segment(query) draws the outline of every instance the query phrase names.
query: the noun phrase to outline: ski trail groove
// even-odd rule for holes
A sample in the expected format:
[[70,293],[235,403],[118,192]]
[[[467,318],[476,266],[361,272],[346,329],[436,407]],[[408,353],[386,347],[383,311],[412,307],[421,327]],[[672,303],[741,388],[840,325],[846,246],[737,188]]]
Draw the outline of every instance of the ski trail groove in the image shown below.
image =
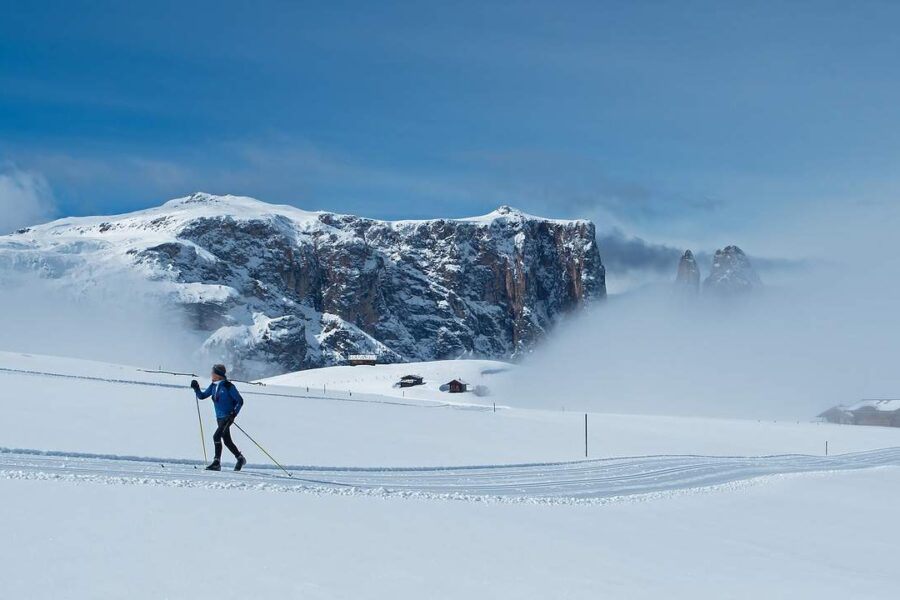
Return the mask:
[[845,471],[900,465],[900,448],[891,448],[826,457],[803,455],[781,455],[750,457],[669,455],[603,459],[572,462],[456,467],[360,468],[288,466],[292,478],[268,465],[248,465],[242,473],[204,471],[201,463],[189,460],[0,448],[0,475],[9,478],[90,480],[106,483],[152,484],[185,487],[260,489],[289,492],[314,492],[373,495],[394,495],[429,498],[454,498],[475,500],[575,502],[644,496],[668,496],[708,488],[730,487],[759,478],[795,474]]

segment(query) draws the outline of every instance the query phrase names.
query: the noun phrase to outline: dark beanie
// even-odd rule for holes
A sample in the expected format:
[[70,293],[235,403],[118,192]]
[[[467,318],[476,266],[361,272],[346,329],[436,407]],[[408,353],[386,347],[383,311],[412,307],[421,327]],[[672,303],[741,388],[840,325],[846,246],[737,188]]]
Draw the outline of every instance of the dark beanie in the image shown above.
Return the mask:
[[212,372],[222,377],[226,377],[226,369],[225,365],[221,364],[215,364],[212,368]]

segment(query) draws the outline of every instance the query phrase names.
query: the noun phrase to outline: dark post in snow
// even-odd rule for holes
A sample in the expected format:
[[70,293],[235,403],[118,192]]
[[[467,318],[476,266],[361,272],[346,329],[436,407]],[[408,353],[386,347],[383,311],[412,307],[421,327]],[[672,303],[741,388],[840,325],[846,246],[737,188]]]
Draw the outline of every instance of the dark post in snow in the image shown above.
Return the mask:
[[585,452],[585,457],[588,457],[588,415],[586,412],[584,416],[584,420]]
[[496,413],[496,402],[493,402],[493,412]]
[[826,439],[825,444],[825,456],[828,456],[828,442]]

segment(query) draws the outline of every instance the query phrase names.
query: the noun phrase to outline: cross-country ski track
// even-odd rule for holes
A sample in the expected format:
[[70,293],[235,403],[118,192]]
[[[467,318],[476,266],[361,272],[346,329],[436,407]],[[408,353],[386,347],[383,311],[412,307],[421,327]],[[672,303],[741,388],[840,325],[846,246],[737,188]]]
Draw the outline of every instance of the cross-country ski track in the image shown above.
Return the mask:
[[353,494],[481,501],[562,503],[597,503],[631,498],[662,497],[704,490],[735,487],[766,477],[856,470],[888,466],[900,466],[900,447],[825,457],[802,455],[783,455],[751,457],[675,456],[651,456],[533,464],[414,468],[359,468],[287,466],[290,476],[268,465],[249,465],[242,473],[204,471],[201,463],[185,460],[2,448],[0,452],[0,477],[23,479],[56,479],[114,484],[161,485],[175,487],[200,487],[216,489],[251,489],[285,492]]

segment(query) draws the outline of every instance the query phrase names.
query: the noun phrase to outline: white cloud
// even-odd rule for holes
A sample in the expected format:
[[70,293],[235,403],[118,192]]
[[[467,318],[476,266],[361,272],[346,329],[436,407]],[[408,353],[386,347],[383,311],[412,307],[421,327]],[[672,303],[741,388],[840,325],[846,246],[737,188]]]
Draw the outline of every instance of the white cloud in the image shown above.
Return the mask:
[[52,190],[48,182],[44,176],[36,172],[19,170],[13,166],[0,171],[0,234],[8,233],[22,227],[49,220],[56,214],[56,206]]

